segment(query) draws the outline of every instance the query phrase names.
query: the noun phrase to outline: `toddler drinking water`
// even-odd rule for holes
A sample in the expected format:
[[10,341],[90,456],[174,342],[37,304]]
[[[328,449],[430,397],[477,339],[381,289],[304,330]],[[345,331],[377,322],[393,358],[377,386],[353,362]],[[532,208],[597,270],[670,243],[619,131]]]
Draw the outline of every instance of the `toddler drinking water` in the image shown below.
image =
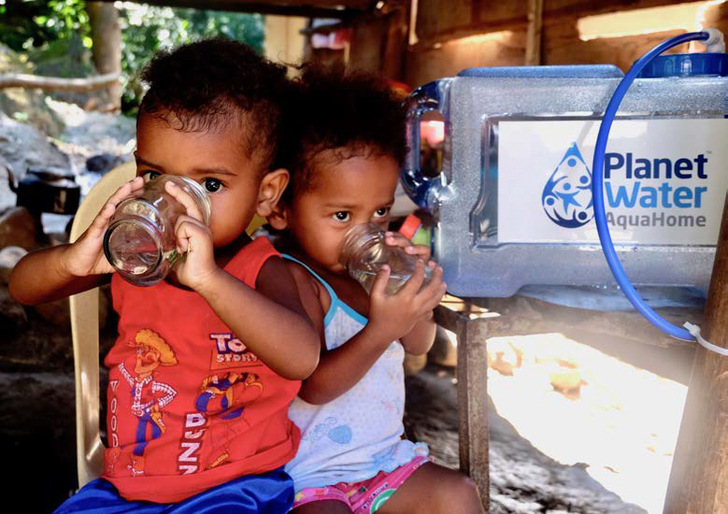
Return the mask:
[[[299,289],[303,305],[321,336],[320,364],[305,382],[288,415],[303,431],[299,453],[286,467],[293,479],[297,493],[293,511],[299,514],[323,512],[332,513],[408,512],[413,513],[481,513],[483,508],[473,481],[458,472],[430,462],[427,445],[403,439],[404,382],[403,353],[425,354],[433,342],[435,329],[431,313],[445,292],[441,269],[429,261],[429,248],[412,245],[404,238],[387,231],[386,242],[419,257],[411,278],[395,295],[386,292],[390,269],[385,265],[372,284],[370,294],[347,273],[339,258],[347,232],[356,225],[374,223],[386,231],[405,147],[404,109],[384,84],[370,76],[308,68],[298,84],[297,96],[288,112],[287,131],[291,184],[268,220],[275,229],[285,230],[280,244]],[[430,268],[430,282],[423,286],[426,266]]]
[[[296,285],[284,262],[264,237],[252,241],[245,231],[254,215],[269,216],[288,180],[288,173],[277,166],[280,108],[288,88],[284,69],[265,60],[241,43],[210,39],[158,54],[142,76],[150,86],[141,106],[137,125],[137,177],[120,188],[101,210],[87,231],[76,242],[29,254],[14,269],[10,283],[11,295],[26,305],[41,303],[96,287],[110,277],[113,305],[119,316],[118,339],[104,361],[109,370],[107,441],[103,477],[87,484],[56,512],[193,512],[230,510],[242,513],[287,513],[293,499],[292,481],[281,467],[296,454],[301,432],[287,417],[289,404],[299,390],[301,380],[310,374],[318,361],[318,337],[299,300]],[[184,209],[173,228],[177,252],[185,254],[162,282],[146,287],[136,287],[115,274],[102,249],[103,236],[120,202],[140,192],[145,181],[168,175],[190,178],[206,189],[210,204],[209,224],[192,196],[169,181],[164,190]]]

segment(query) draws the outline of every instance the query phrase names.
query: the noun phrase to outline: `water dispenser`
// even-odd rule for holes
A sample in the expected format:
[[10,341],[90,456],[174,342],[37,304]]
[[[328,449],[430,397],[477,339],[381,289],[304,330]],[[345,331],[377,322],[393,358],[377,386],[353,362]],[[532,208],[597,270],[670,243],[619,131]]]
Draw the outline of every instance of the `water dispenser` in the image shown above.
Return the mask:
[[[604,260],[594,220],[592,162],[602,115],[624,74],[612,65],[557,66],[472,68],[418,88],[409,99],[408,123],[409,153],[403,172],[403,184],[410,197],[434,216],[433,254],[444,269],[449,292],[464,297],[510,296],[526,285],[614,285],[614,279]],[[604,156],[604,197],[608,225],[618,256],[631,280],[638,285],[697,287],[707,292],[728,180],[728,57],[722,46],[710,42],[706,52],[659,56],[643,69],[621,101]],[[444,121],[442,171],[435,177],[424,175],[420,165],[420,120],[427,111],[438,110]]]

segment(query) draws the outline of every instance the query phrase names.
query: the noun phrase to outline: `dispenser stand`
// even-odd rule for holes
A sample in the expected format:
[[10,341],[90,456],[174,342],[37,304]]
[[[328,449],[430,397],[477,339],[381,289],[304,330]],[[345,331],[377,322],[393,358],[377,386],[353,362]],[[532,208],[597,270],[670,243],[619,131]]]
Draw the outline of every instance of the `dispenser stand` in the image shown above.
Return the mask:
[[[672,466],[664,512],[672,514],[693,513],[715,513],[728,511],[728,357],[706,350],[703,346],[697,345],[678,441]],[[701,335],[708,341],[723,348],[728,348],[728,209],[725,203]]]
[[487,375],[488,371],[486,341],[489,336],[487,325],[488,319],[480,314],[486,311],[469,303],[461,304],[463,310],[450,309],[444,302],[434,310],[434,318],[437,324],[457,335],[457,368],[456,372],[457,384],[460,470],[472,478],[478,488],[485,513],[489,511],[490,502],[489,457],[489,427],[487,415],[488,398],[487,391]]

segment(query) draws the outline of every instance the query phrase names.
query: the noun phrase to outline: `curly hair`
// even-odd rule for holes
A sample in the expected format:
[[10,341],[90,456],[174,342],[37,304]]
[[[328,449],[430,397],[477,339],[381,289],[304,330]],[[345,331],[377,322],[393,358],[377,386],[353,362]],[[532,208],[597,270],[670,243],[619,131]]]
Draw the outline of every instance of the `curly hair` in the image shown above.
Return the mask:
[[135,346],[139,345],[154,349],[160,356],[160,363],[165,366],[172,366],[177,364],[177,359],[172,348],[170,346],[158,333],[150,329],[142,329],[135,335]]
[[323,68],[311,65],[304,65],[301,76],[294,83],[294,88],[284,112],[284,124],[283,163],[291,175],[291,181],[284,194],[283,201],[289,203],[295,194],[305,191],[315,183],[317,159],[323,152],[330,150],[339,162],[355,156],[388,155],[401,164],[406,154],[406,136],[405,131],[406,111],[400,97],[381,77],[360,71],[347,70],[342,67]]
[[172,124],[180,131],[203,132],[237,123],[244,135],[242,149],[248,158],[256,158],[265,172],[277,168],[278,152],[280,148],[282,104],[289,87],[285,66],[275,64],[258,55],[246,44],[222,38],[213,38],[186,44],[171,51],[160,51],[144,68],[141,79],[150,86],[140,105],[140,115],[152,115]]

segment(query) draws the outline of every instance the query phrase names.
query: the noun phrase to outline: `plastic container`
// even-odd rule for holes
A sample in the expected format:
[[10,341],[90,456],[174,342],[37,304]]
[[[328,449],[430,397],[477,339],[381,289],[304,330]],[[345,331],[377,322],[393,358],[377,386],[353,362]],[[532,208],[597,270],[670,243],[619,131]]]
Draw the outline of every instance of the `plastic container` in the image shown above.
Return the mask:
[[144,184],[144,188],[139,196],[126,199],[119,204],[105,234],[103,246],[107,259],[122,277],[133,284],[141,286],[150,286],[163,280],[176,261],[181,257],[177,252],[174,230],[177,218],[186,212],[185,208],[165,191],[164,183],[171,181],[192,196],[204,218],[205,223],[209,224],[211,209],[209,198],[200,184],[186,177],[170,175],[162,175]]
[[[388,282],[385,290],[387,295],[394,295],[407,283],[414,273],[417,258],[405,252],[402,248],[388,245],[385,241],[385,233],[378,225],[370,223],[353,226],[346,234],[339,260],[353,278],[360,282],[365,289],[369,293],[379,271],[384,264],[388,264],[391,270]],[[422,287],[429,283],[432,272],[431,268],[425,266],[425,275]]]
[[[465,297],[509,297],[525,285],[611,286],[615,283],[600,248],[591,201],[591,166],[600,117],[623,75],[619,69],[611,65],[472,68],[421,87],[409,99],[408,148],[420,149],[420,120],[425,111],[439,110],[444,120],[443,166],[436,178],[422,175],[419,151],[410,151],[403,172],[403,184],[410,197],[434,216],[433,257],[443,267],[449,293]],[[649,71],[649,77],[636,79],[623,101],[610,135],[605,164],[605,197],[611,232],[621,261],[635,285],[695,287],[707,293],[728,178],[728,106],[727,68],[716,54],[691,54],[690,65],[658,61]]]

